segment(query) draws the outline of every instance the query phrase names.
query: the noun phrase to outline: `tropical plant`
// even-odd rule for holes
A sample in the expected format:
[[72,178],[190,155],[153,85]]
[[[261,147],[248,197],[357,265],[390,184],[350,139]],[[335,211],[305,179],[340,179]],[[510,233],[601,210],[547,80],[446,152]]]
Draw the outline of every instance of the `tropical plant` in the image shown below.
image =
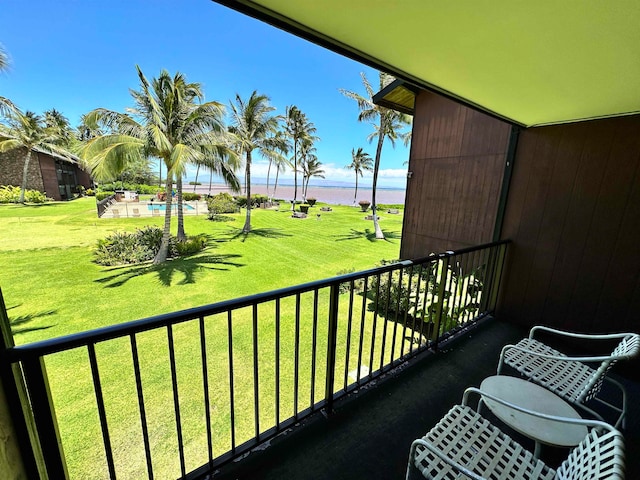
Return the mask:
[[278,154],[269,139],[278,132],[279,118],[270,113],[276,109],[269,104],[269,96],[258,94],[255,90],[247,100],[242,99],[239,94],[236,94],[235,103],[230,103],[232,114],[230,130],[235,135],[235,147],[237,152],[245,155],[246,195],[247,196],[246,217],[243,232],[247,235],[251,230],[251,211],[252,207],[251,196],[251,179],[250,175],[252,158],[254,150],[266,158],[275,158]]
[[290,162],[294,172],[294,197],[292,203],[292,211],[295,210],[295,206],[297,201],[298,173],[298,162],[300,153],[299,149],[302,148],[302,143],[305,139],[312,144],[317,137],[312,136],[316,129],[312,122],[308,121],[307,116],[294,105],[286,107],[285,124],[285,129],[286,133],[291,139],[293,146],[293,155]]
[[[385,139],[389,140],[395,148],[395,139],[402,138],[407,134],[400,133],[402,129],[409,125],[411,120],[409,116],[375,104],[373,100],[374,91],[365,74],[361,72],[361,80],[368,96],[363,96],[358,93],[342,89],[340,90],[343,95],[356,101],[359,109],[358,122],[372,122],[375,130],[366,138],[370,142],[377,138],[376,154],[374,162],[371,207],[376,239],[385,239],[384,235],[379,225],[377,213],[376,192],[382,149]],[[379,76],[379,90],[381,90],[394,79],[389,75],[380,71]]]
[[9,57],[3,46],[0,43],[0,71],[3,71],[8,69],[9,65]]
[[303,156],[304,160],[302,164],[303,172],[303,179],[304,183],[303,188],[303,197],[304,201],[307,201],[307,197],[308,189],[309,182],[312,177],[325,178],[324,174],[325,172],[321,167],[322,164],[317,158],[314,154],[309,154],[304,157]]
[[352,149],[352,163],[346,166],[347,170],[348,169],[354,170],[356,178],[354,197],[354,201],[353,204],[355,205],[357,201],[358,180],[358,176],[362,177],[364,171],[372,171],[372,160],[369,154],[363,151],[361,147],[357,149],[359,150]]
[[47,127],[43,118],[30,111],[23,113],[15,107],[7,111],[7,119],[8,129],[0,131],[0,152],[7,152],[19,148],[24,148],[26,151],[24,159],[20,196],[19,203],[25,203],[25,193],[27,189],[28,175],[29,167],[32,154],[34,148],[38,148],[49,152],[71,158],[71,154],[59,145],[60,141],[56,130],[51,128]]
[[[16,109],[15,105],[8,99],[4,97],[0,96],[0,115],[4,115],[11,111]],[[9,56],[0,43],[0,72],[5,71],[9,69],[10,61]]]
[[[272,149],[275,155],[269,158],[266,183],[267,197],[274,198],[277,185],[277,180],[280,169],[286,164],[286,156],[289,151],[290,145],[283,131],[278,131],[274,136],[269,139],[269,141],[272,145]],[[269,193],[270,171],[273,163],[276,165],[276,179],[273,193],[271,196]]]
[[44,121],[47,128],[54,134],[57,144],[66,148],[70,147],[74,137],[73,132],[68,119],[60,112],[54,108],[44,112]]
[[[20,187],[7,185],[5,186],[0,186],[0,203],[19,203],[20,196],[22,191]],[[25,202],[38,204],[46,202],[48,200],[44,193],[37,190],[26,190],[24,197]]]
[[224,106],[217,102],[197,103],[204,97],[200,83],[188,83],[184,74],[176,73],[173,77],[165,70],[149,82],[140,68],[136,66],[141,89],[131,92],[136,106],[124,114],[105,109],[97,109],[89,113],[86,118],[87,125],[100,126],[108,133],[89,139],[81,150],[81,156],[88,161],[96,178],[115,178],[130,162],[142,159],[159,158],[167,169],[167,179],[165,187],[165,215],[162,242],[153,263],[160,263],[166,260],[170,244],[171,210],[173,180],[177,180],[178,200],[178,240],[183,240],[186,236],[180,222],[182,217],[181,190],[181,178],[188,163],[205,162],[212,168],[218,168],[224,180],[233,188],[238,188],[238,181],[234,173],[235,157],[228,147],[223,119]]

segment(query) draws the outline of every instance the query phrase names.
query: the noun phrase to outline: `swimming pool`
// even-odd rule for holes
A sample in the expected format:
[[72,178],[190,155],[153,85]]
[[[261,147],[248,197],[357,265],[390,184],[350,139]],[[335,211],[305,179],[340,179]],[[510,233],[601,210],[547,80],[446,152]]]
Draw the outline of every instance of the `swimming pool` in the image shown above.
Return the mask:
[[[162,203],[163,204],[157,203],[159,204],[148,204],[148,210],[153,211],[155,210],[164,211],[166,210],[166,204]],[[188,204],[184,203],[183,204],[183,209],[188,210],[194,210],[194,207]],[[177,204],[172,204],[172,210],[177,210]]]

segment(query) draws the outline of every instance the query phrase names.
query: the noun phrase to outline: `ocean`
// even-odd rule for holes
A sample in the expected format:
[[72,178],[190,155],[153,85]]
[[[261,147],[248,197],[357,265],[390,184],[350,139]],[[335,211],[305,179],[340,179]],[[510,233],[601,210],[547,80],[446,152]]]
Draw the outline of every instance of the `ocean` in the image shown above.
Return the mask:
[[[309,185],[307,197],[312,198],[316,198],[318,202],[339,205],[353,205],[355,187],[350,187],[330,185],[323,186],[313,185]],[[404,189],[384,188],[378,187],[376,198],[378,204],[404,204],[406,191]],[[211,187],[208,184],[204,185],[198,185],[195,189],[196,193],[205,194],[211,193],[213,195],[222,192],[233,193],[223,184],[212,184]],[[288,185],[281,185],[279,184],[275,193],[274,198],[289,200],[293,199],[294,186]],[[357,201],[364,200],[371,201],[372,193],[372,188],[358,186]],[[251,194],[256,194],[267,195],[267,189],[265,184],[251,184]],[[192,185],[184,184],[184,192],[193,192],[194,187]],[[302,200],[302,189],[298,186],[297,200]],[[273,193],[273,184],[270,184],[269,189]],[[244,194],[244,188],[241,193]]]

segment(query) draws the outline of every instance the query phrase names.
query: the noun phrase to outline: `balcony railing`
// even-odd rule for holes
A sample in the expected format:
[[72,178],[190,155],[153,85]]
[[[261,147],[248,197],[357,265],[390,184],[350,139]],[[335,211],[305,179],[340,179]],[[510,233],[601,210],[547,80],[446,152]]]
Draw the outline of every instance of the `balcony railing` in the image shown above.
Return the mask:
[[393,264],[329,279],[25,345],[4,347],[3,371],[12,369],[17,391],[26,391],[25,425],[36,425],[31,438],[33,457],[42,459],[50,478],[79,478],[102,471],[105,478],[199,478],[261,444],[318,410],[331,414],[333,402],[428,348],[437,350],[440,340],[493,311],[497,298],[507,242],[495,243]]

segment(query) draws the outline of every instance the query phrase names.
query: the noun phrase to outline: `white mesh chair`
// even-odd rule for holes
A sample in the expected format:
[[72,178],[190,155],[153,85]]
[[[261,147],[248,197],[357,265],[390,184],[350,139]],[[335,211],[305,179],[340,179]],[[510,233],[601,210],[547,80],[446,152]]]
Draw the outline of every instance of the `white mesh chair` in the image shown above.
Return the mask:
[[[528,379],[548,389],[567,401],[587,411],[602,421],[603,416],[585,404],[592,400],[610,408],[619,415],[613,426],[624,428],[627,409],[626,391],[622,384],[607,376],[611,367],[618,361],[636,356],[640,350],[640,334],[628,333],[597,335],[572,333],[541,326],[531,328],[529,337],[521,340],[515,345],[506,345],[501,352],[497,373],[501,375],[504,364],[511,367]],[[618,344],[610,355],[573,357],[552,348],[534,338],[537,332],[543,332],[570,340],[583,342],[588,341],[619,340]],[[621,406],[614,405],[597,397],[605,380],[620,390],[622,399]]]
[[[439,480],[457,480],[467,478],[475,480],[624,480],[624,448],[623,437],[616,429],[605,423],[595,420],[568,419],[546,415],[524,409],[482,392],[474,387],[466,390],[462,405],[456,405],[423,437],[414,441],[411,446],[406,479],[413,479],[417,473],[428,479]],[[555,470],[540,460],[534,458],[533,454],[467,405],[467,398],[470,393],[478,393],[495,401],[532,415],[560,422],[586,425],[592,428],[582,442],[570,452],[566,460]]]

